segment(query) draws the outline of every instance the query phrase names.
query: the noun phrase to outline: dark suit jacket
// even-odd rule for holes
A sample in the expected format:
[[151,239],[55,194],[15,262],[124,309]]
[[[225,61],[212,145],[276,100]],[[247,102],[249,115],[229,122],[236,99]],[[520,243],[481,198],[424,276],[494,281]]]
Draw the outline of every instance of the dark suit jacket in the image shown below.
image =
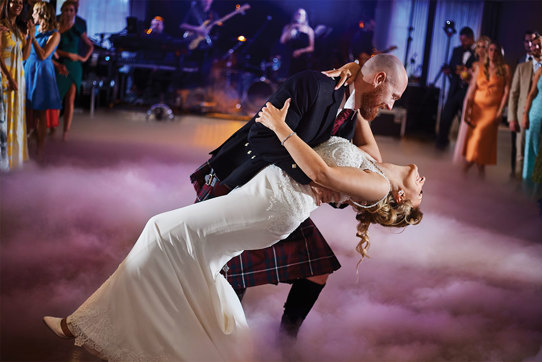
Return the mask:
[[450,82],[449,95],[453,95],[458,91],[462,90],[466,91],[468,87],[468,83],[462,81],[458,74],[456,74],[456,67],[460,65],[464,65],[468,68],[472,68],[472,65],[475,60],[474,52],[470,48],[466,51],[470,52],[470,56],[465,64],[463,64],[463,54],[465,50],[462,46],[459,46],[455,48],[454,47],[453,51],[449,66],[451,70],[451,78]]
[[[244,184],[263,168],[272,163],[281,168],[294,179],[303,184],[307,184],[311,181],[295,163],[274,133],[261,124],[255,122],[256,115],[248,123],[235,133],[218,148],[211,152],[212,158],[208,161],[221,183],[233,188]],[[336,84],[335,80],[315,71],[305,71],[295,75],[282,84],[269,100],[275,107],[281,108],[288,97],[292,99],[286,119],[287,124],[307,143],[313,147],[329,139],[338,108],[344,96],[344,87],[334,90]],[[336,135],[352,140],[355,130],[356,116],[342,125]]]

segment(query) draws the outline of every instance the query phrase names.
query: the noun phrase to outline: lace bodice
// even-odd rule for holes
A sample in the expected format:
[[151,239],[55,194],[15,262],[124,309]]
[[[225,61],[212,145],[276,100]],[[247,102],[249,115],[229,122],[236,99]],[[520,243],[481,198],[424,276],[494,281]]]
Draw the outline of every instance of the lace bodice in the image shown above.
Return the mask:
[[383,173],[378,169],[373,158],[353,144],[344,138],[332,136],[328,141],[321,144],[314,149],[324,160],[329,166],[357,167],[377,173],[385,177]]
[[[273,165],[267,167],[263,172],[274,192],[268,209],[269,213],[269,228],[288,234],[292,232],[302,221],[309,217],[310,213],[317,207],[312,191],[309,185],[302,185],[296,182],[281,169]],[[381,170],[376,166],[376,162],[372,157],[344,138],[336,137],[331,137],[330,139],[314,148],[314,149],[324,160],[329,166],[357,167],[377,173],[385,177]],[[348,196],[344,195],[340,201],[342,203],[348,201]]]

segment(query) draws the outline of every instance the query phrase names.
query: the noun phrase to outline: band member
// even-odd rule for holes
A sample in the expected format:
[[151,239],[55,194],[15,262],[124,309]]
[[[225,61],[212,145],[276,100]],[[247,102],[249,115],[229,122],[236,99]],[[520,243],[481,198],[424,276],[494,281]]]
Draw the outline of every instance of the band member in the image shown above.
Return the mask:
[[350,55],[352,58],[352,60],[358,60],[361,66],[367,61],[371,56],[376,49],[373,42],[375,22],[372,18],[367,21],[360,21],[357,30],[352,39],[350,49]]
[[160,16],[156,16],[151,20],[150,25],[150,27],[145,32],[146,35],[152,37],[169,37],[167,33],[164,32],[164,18]]
[[180,26],[181,29],[186,31],[183,37],[186,38],[193,38],[199,36],[205,38],[205,42],[200,46],[204,47],[212,46],[212,42],[207,25],[218,18],[217,13],[213,10],[210,9],[214,0],[201,0],[197,1],[193,1],[189,10]]
[[[140,35],[141,39],[141,47],[136,56],[146,63],[159,65],[165,62],[175,64],[176,60],[175,52],[170,49],[168,41],[173,38],[164,31],[165,19],[161,16],[156,16],[150,20],[149,28]],[[158,101],[162,101],[170,86],[171,70],[166,70],[158,68],[140,67],[132,67],[133,89],[137,96],[141,98],[143,102],[150,103]]]
[[350,60],[358,62],[362,66],[371,57],[377,54],[387,53],[398,48],[395,46],[391,46],[386,49],[379,50],[374,44],[373,38],[376,25],[374,19],[370,19],[366,21],[360,20],[350,43],[349,54]]
[[283,65],[287,76],[291,75],[310,68],[311,64],[311,58],[314,51],[314,31],[309,24],[307,13],[305,9],[300,8],[295,12],[291,22],[284,27],[281,35],[280,42],[285,48],[283,52]]
[[[196,85],[203,86],[207,85],[212,64],[213,54],[213,40],[217,35],[216,30],[213,31],[213,37],[211,37],[210,30],[207,25],[218,19],[218,15],[211,7],[214,0],[201,0],[197,1],[193,1],[189,10],[179,28],[185,31],[182,38],[186,39],[189,46],[188,52],[184,54],[181,60],[182,68],[189,69],[198,69],[197,76],[195,79],[185,79],[183,86],[194,86]],[[196,47],[191,50],[189,45],[197,43]]]

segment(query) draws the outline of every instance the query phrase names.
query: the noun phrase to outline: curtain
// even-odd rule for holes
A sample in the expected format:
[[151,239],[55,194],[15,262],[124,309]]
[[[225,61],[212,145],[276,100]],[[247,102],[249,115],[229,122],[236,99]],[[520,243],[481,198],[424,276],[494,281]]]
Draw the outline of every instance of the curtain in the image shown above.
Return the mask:
[[[406,66],[409,77],[416,78],[421,75],[427,27],[427,19],[429,7],[429,0],[380,0],[377,6],[375,19],[377,26],[375,33],[375,44],[380,49],[385,49],[393,45],[399,48],[391,53],[397,56],[404,62],[412,10],[412,23],[413,31],[409,34],[412,38]],[[443,64],[448,63],[453,48],[460,45],[459,32],[462,27],[467,26],[472,27],[476,40],[480,35],[484,6],[483,1],[476,1],[438,0],[433,29],[429,29],[432,33],[432,42],[430,52],[427,84],[433,83]],[[451,37],[449,52],[445,54],[448,39],[443,29],[446,20],[454,20],[457,33]],[[435,86],[442,89],[443,78],[441,75]],[[449,84],[445,84],[445,92],[447,91]]]
[[407,39],[409,35],[410,17],[413,3],[414,3],[412,22],[413,29],[410,35],[412,39],[410,46],[406,67],[409,77],[419,77],[421,73],[421,68],[423,60],[428,7],[428,0],[395,0],[391,1],[380,1],[377,7],[376,16],[377,29],[375,32],[375,40],[376,46],[380,49],[385,49],[391,46],[397,46],[397,49],[391,52],[404,62],[407,45]]
[[[473,31],[476,39],[480,36],[480,32],[484,5],[482,1],[448,1],[440,0],[437,5],[434,24],[428,76],[428,84],[433,83],[443,64],[448,63],[452,53],[452,49],[460,45],[459,36],[459,32],[462,27],[469,26]],[[457,34],[451,35],[449,53],[445,55],[448,38],[443,28],[446,20],[454,20]],[[434,86],[442,88],[443,77],[442,75]],[[445,93],[450,83],[446,82]]]

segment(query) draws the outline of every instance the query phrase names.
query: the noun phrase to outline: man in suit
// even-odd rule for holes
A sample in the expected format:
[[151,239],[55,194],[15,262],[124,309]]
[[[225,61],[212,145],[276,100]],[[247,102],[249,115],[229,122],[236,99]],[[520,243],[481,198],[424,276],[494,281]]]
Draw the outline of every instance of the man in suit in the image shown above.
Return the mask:
[[[334,135],[353,140],[358,146],[364,138],[374,141],[368,122],[374,119],[380,109],[391,109],[395,101],[400,98],[406,87],[408,80],[406,72],[401,62],[395,56],[382,54],[372,58],[365,64],[349,87],[338,87],[335,80],[318,72],[306,71],[296,74],[281,85],[269,100],[275,107],[282,107],[287,98],[292,98],[286,121],[303,140],[313,147],[325,141]],[[280,330],[290,337],[295,337],[301,324],[313,306],[325,284],[329,274],[341,267],[327,243],[312,221],[308,218],[289,237],[266,249],[245,252],[228,263],[222,271],[241,299],[247,287],[271,283],[286,282],[292,284],[284,309]],[[228,193],[232,189],[247,182],[258,172],[269,164],[275,164],[300,183],[308,184],[312,181],[303,173],[271,131],[255,121],[257,115],[218,148],[211,152],[212,158],[190,176],[198,195],[197,202]],[[316,193],[328,192],[312,186]]]
[[512,155],[512,164],[511,177],[517,177],[521,178],[522,173],[525,138],[525,129],[522,128],[519,120],[523,119],[523,116],[526,100],[531,87],[533,75],[542,64],[542,58],[541,43],[542,37],[536,33],[530,44],[530,52],[531,60],[518,64],[514,73],[508,101],[508,117],[509,127],[513,134],[513,147],[515,152]]
[[460,74],[464,74],[466,69],[470,69],[474,60],[474,35],[472,29],[468,27],[465,27],[460,30],[460,39],[461,45],[453,49],[453,51],[449,66],[443,68],[443,73],[449,77],[450,83],[448,94],[440,119],[436,143],[437,148],[443,150],[449,145],[449,132],[454,118],[458,112],[462,110],[463,102],[465,96],[468,88],[468,79],[461,78]]

